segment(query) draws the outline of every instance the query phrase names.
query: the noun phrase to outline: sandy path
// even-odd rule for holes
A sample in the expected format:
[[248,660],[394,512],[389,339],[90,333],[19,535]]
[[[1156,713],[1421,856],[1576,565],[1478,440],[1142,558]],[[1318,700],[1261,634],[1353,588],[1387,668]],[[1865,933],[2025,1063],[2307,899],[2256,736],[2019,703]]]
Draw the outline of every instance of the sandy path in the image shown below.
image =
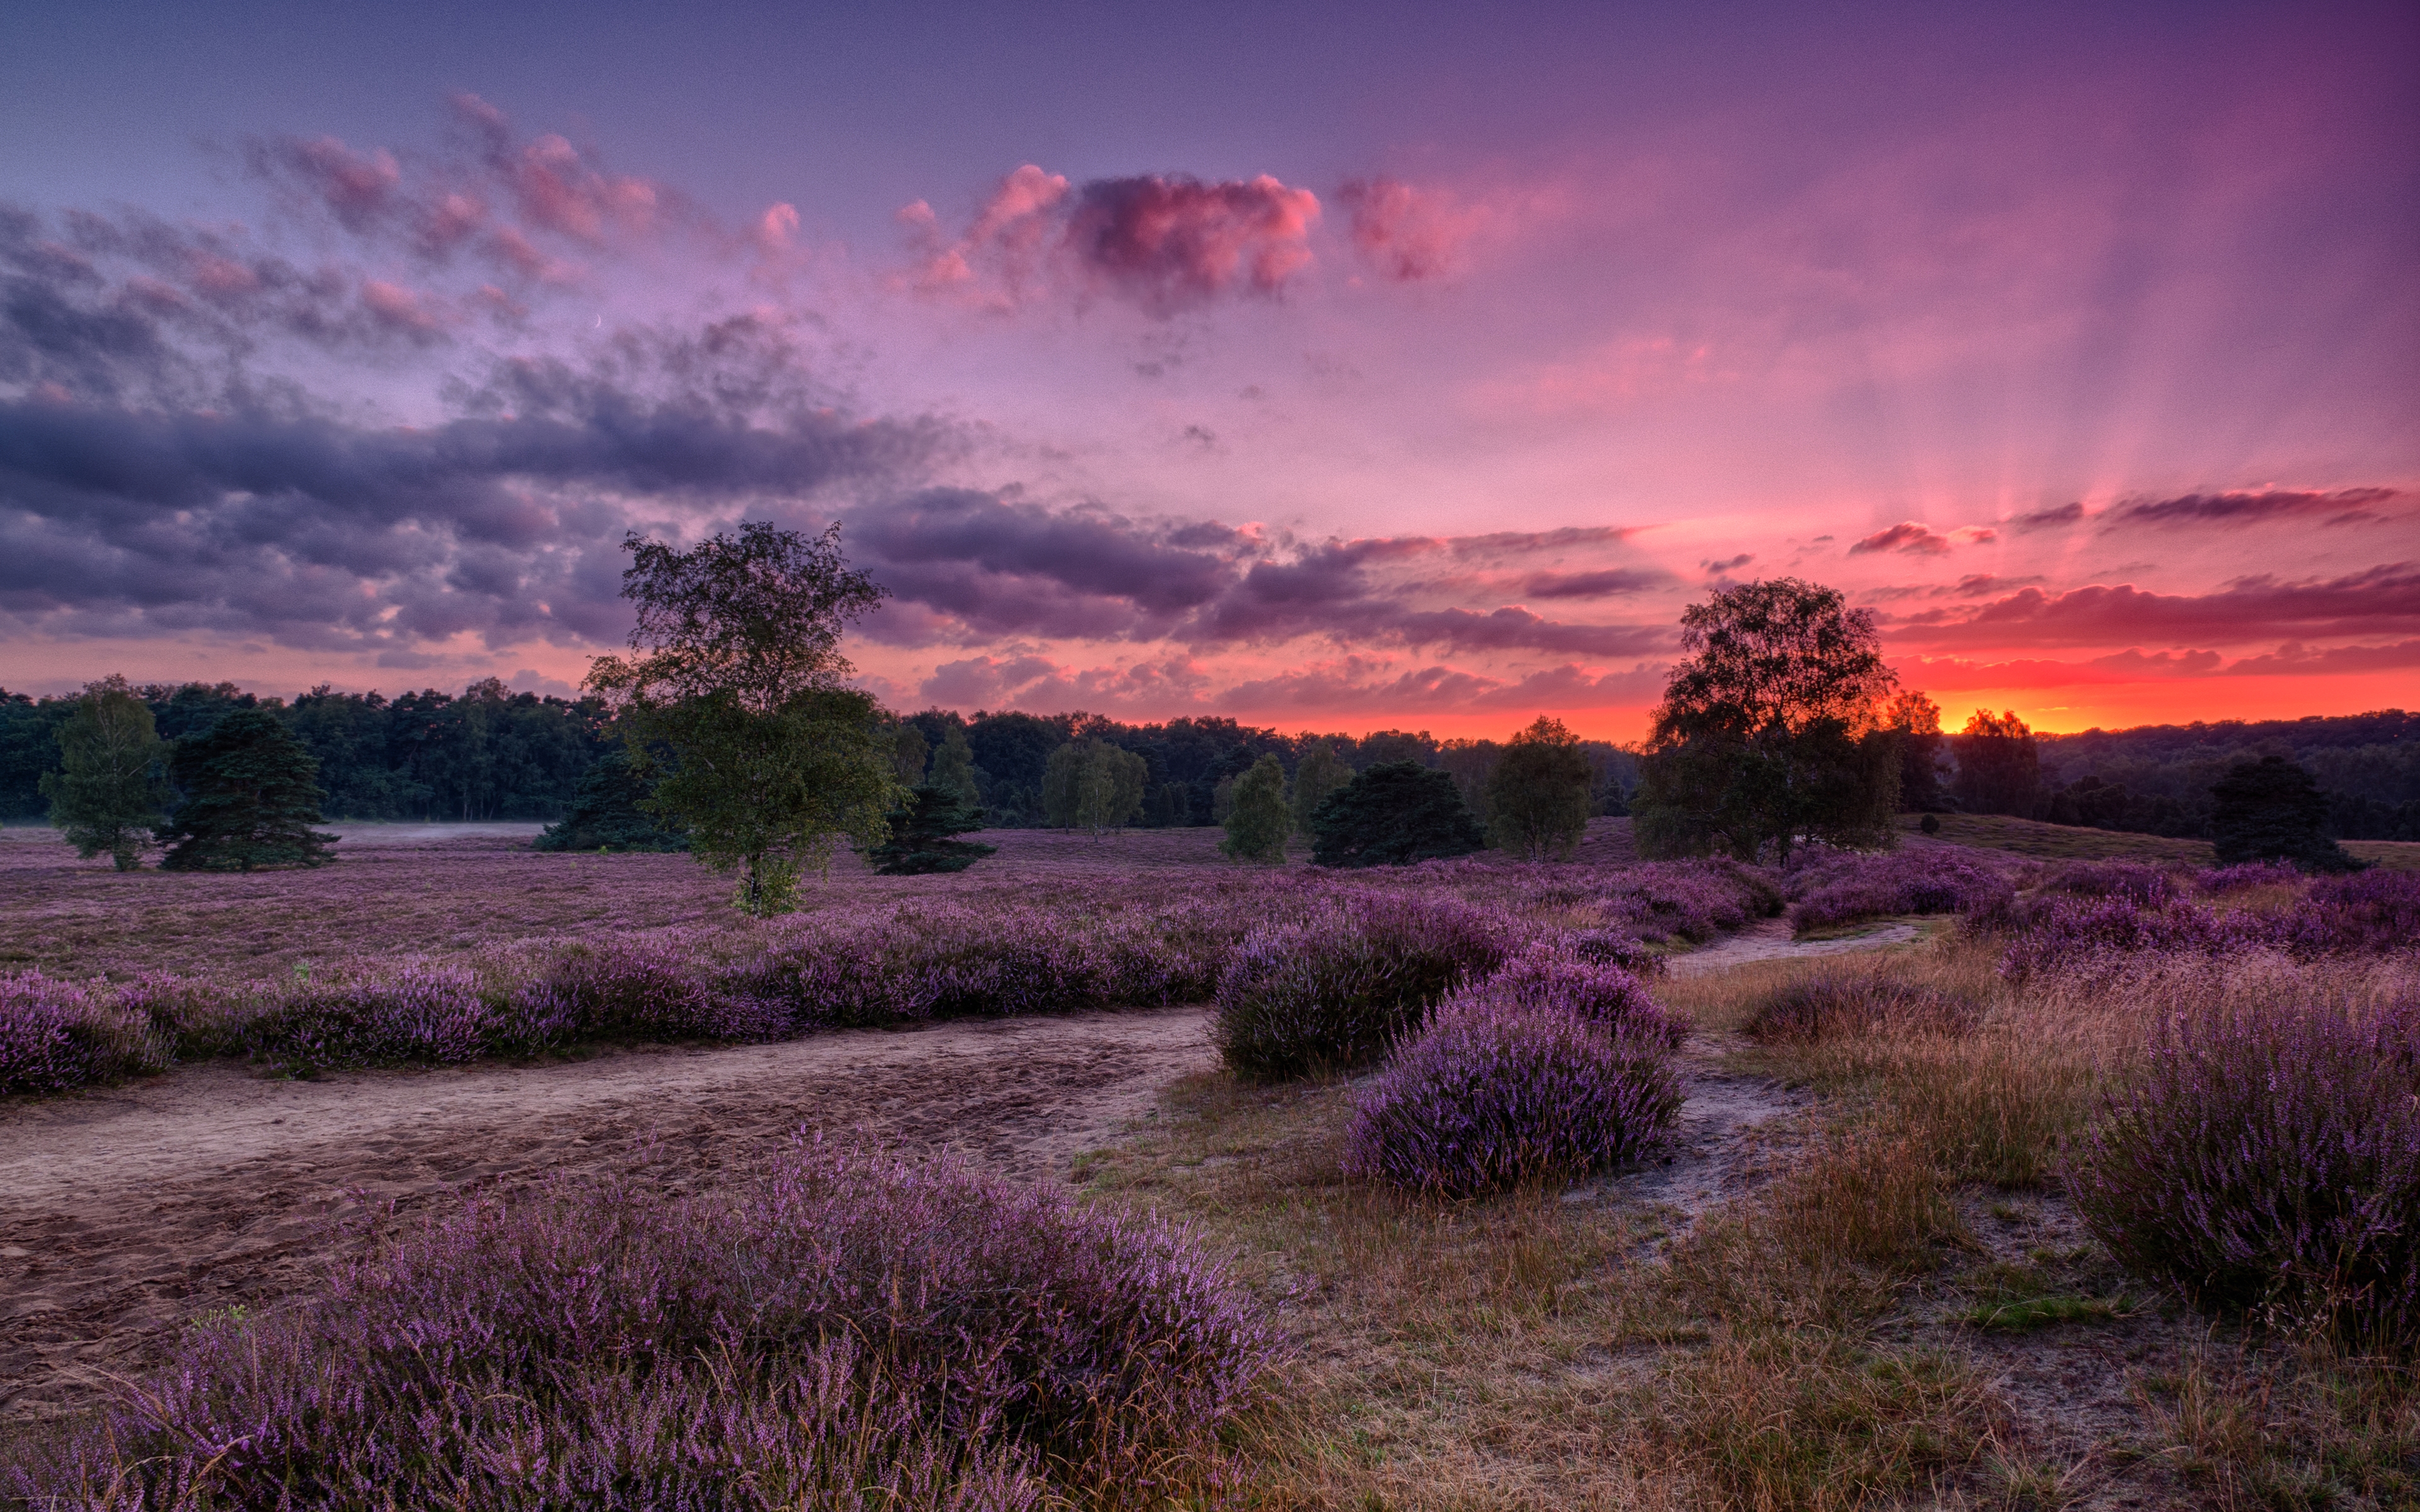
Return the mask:
[[1867,933],[1842,938],[1802,942],[1794,939],[1786,918],[1761,919],[1702,948],[1668,958],[1668,971],[1678,976],[1700,975],[1756,961],[1810,958],[1880,949],[1914,941],[1919,933],[1916,925],[1908,923],[1886,924]]
[[1074,1156],[1147,1112],[1169,1081],[1216,1065],[1201,1008],[1014,1020],[961,1021],[900,1030],[839,1033],[772,1045],[629,1051],[562,1065],[357,1073],[309,1082],[266,1080],[236,1065],[197,1066],[137,1086],[0,1110],[0,1419],[42,1416],[92,1399],[103,1371],[125,1371],[154,1356],[184,1318],[210,1309],[266,1305],[304,1288],[336,1215],[411,1208],[471,1185],[524,1181],[551,1169],[632,1169],[675,1187],[756,1163],[799,1127],[871,1131],[895,1149],[956,1148],[1002,1173],[1037,1180],[1065,1176]]

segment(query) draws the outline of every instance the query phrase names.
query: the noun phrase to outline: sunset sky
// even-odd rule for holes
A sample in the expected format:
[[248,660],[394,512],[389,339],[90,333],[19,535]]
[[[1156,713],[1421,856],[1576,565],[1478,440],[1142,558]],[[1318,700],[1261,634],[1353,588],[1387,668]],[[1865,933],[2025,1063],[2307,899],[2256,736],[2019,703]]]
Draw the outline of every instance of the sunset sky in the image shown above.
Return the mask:
[[2008,7],[1577,6],[842,7],[70,5],[12,8],[0,54],[0,687],[54,693],[101,674],[398,691],[485,677],[566,693],[628,626],[617,592],[626,530],[690,538],[747,517],[843,527],[846,548],[893,595],[849,642],[866,685],[890,703],[1497,735],[1549,711],[1589,735],[1636,739],[1661,688],[1681,608],[1722,584],[1789,574],[1838,586],[1878,613],[1894,667],[1952,712],[2008,706],[2044,730],[2360,711],[2420,703],[2420,10],[2408,4]]

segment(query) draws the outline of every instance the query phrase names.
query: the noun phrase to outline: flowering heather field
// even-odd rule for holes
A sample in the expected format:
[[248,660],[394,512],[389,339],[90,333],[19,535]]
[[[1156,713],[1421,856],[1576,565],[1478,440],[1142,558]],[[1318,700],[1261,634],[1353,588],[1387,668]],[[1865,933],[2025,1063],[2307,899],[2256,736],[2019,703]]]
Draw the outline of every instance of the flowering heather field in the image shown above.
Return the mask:
[[[6,850],[20,898],[87,920],[91,955],[24,962],[0,983],[0,1075],[38,1094],[216,1057],[286,1067],[511,1059],[589,1042],[838,1043],[850,1027],[1159,1007],[1228,1060],[1165,1089],[1154,1117],[1076,1160],[1074,1195],[1024,1193],[967,1170],[806,1151],[701,1186],[595,1173],[447,1206],[331,1260],[324,1290],[179,1333],[108,1410],[0,1441],[0,1473],[36,1506],[314,1504],[885,1505],[1618,1506],[1820,1510],[1867,1505],[2397,1508],[2420,1504],[2420,876],[2381,870],[2336,879],[2119,856],[2063,859],[1931,844],[1877,856],[1812,851],[1780,872],[1723,863],[1518,865],[1483,856],[1373,874],[1233,867],[1186,831],[1107,841],[1022,833],[967,875],[885,880],[845,867],[799,916],[749,922],[686,857],[541,858],[497,839],[369,844],[325,872],[130,881],[183,916],[185,954],[102,907],[117,876]],[[1926,914],[1962,917],[1901,947],[1702,971],[1678,954],[1745,930],[1759,946]],[[210,910],[263,910],[313,935],[256,955]],[[571,1061],[478,1072],[494,1086],[590,1068]]]

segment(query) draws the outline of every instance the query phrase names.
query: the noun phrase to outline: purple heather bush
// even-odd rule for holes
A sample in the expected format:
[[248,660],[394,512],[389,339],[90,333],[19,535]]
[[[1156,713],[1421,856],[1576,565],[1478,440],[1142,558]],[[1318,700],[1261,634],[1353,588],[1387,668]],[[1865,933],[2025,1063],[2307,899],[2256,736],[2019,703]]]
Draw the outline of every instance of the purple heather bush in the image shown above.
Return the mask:
[[477,978],[467,966],[417,961],[378,963],[365,968],[343,967],[277,985],[240,1023],[243,1047],[259,1058],[303,1067],[396,1062],[464,1062],[496,1050],[501,1021],[498,1008],[482,995]]
[[803,1145],[736,1197],[679,1197],[632,1186],[560,1186],[438,1218],[376,1257],[342,1264],[318,1304],[189,1335],[175,1364],[97,1423],[60,1429],[0,1474],[0,1500],[76,1508],[461,1506],[1001,1508],[1160,1504],[1215,1473],[1216,1435],[1246,1402],[1277,1349],[1258,1306],[1181,1229],[1077,1210],[1054,1193],[1015,1190],[946,1162],[912,1167]]
[[2420,947],[2420,872],[2373,869],[2357,873],[2313,880],[2295,910],[2275,919],[2276,933],[2283,948],[2300,956],[2353,953],[2377,953]]
[[1789,872],[1785,885],[1791,903],[1787,914],[1793,930],[1830,927],[1890,914],[1983,913],[2003,907],[2015,890],[2005,869],[1976,853],[1942,847],[1868,854],[1817,849],[1810,852]]
[[1229,1067],[1248,1076],[1276,1078],[1347,1069],[1375,1061],[1413,1027],[1429,1006],[1466,980],[1493,970],[1527,941],[1528,931],[1509,915],[1434,895],[1363,892],[1340,896],[1303,921],[1256,930],[1238,947],[1218,981],[1214,1036]]
[[674,935],[578,944],[566,949],[512,994],[498,1017],[497,1041],[514,1049],[533,1050],[580,1040],[770,1040],[791,1033],[799,1018],[791,1004],[723,980],[695,944]]
[[1662,977],[1668,969],[1667,958],[1628,932],[1597,928],[1571,931],[1560,941],[1565,949],[1583,960],[1622,969],[1641,978]]
[[1560,944],[1541,944],[1512,957],[1495,972],[1449,995],[1438,1011],[1442,1012],[1463,999],[1477,997],[1563,1011],[1594,1026],[1677,1049],[1689,1027],[1660,1006],[1638,977],[1621,967],[1595,963]]
[[1673,937],[1702,944],[1723,931],[1740,928],[1753,919],[1780,913],[1784,896],[1765,873],[1729,860],[1654,863],[1620,869],[1598,898],[1608,916],[1630,928],[1641,939],[1659,943]]
[[1676,1119],[1684,1094],[1665,1041],[1596,1026],[1559,1008],[1475,993],[1440,1008],[1419,1037],[1404,1045],[1361,1092],[1347,1133],[1346,1171],[1434,1197],[1466,1197],[1529,1182],[1565,1179],[1633,1158],[1653,1144]]
[[2195,889],[2206,895],[2217,896],[2253,888],[2276,886],[2298,886],[2304,880],[2301,872],[2288,861],[2256,861],[2201,871],[2194,879]]
[[0,1093],[53,1092],[164,1067],[167,1048],[143,1014],[127,1010],[105,987],[99,991],[31,972],[0,977]]
[[2163,907],[2182,896],[2181,879],[2176,872],[2142,863],[2113,861],[2071,863],[2047,874],[2041,885],[2041,891],[2078,897],[2124,899],[2143,907]]
[[2218,1310],[2256,1310],[2292,1323],[2327,1325],[2362,1342],[2410,1349],[2420,1342],[2420,1004],[2408,1002],[2381,1011],[2353,1011],[2335,1005],[2279,1005],[2258,1011],[2181,1017],[2156,1031],[2140,1076],[2112,1097],[2072,1156],[2069,1182],[2083,1215],[2115,1257],[2140,1274],[2175,1283],[2199,1304]]

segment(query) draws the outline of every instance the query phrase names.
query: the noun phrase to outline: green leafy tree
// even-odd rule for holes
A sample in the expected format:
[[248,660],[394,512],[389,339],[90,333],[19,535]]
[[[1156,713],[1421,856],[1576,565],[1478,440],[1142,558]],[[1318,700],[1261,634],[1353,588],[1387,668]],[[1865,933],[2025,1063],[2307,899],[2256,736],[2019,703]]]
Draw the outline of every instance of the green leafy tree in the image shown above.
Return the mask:
[[612,707],[634,769],[655,784],[645,807],[689,834],[692,856],[719,872],[740,873],[738,905],[759,918],[791,909],[803,869],[826,869],[838,836],[870,851],[886,838],[884,817],[898,797],[894,746],[874,700],[841,684],[852,670],[838,649],[847,622],[876,606],[883,591],[845,563],[836,525],[817,537],[762,522],[744,522],[737,538],[720,533],[686,550],[631,534],[622,593],[638,606],[629,658],[603,657],[592,666],[588,686]]
[[201,733],[176,742],[170,775],[182,798],[161,838],[171,845],[162,863],[164,870],[250,871],[262,866],[295,865],[313,867],[334,860],[327,848],[338,839],[310,827],[322,822],[317,761],[271,709],[234,708]]
[[1493,815],[1489,780],[1504,752],[1504,746],[1494,740],[1448,739],[1438,745],[1435,764],[1454,779],[1458,791],[1483,828],[1491,826]]
[[929,779],[931,784],[956,795],[962,802],[972,806],[979,799],[971,749],[963,725],[953,722],[948,728],[941,744],[932,756]]
[[1970,717],[1962,732],[1949,741],[1958,764],[1954,786],[1960,807],[1968,812],[2005,814],[2032,819],[2042,806],[2039,749],[2031,730],[2011,710],[1995,717],[1987,709],[1978,709]]
[[1542,715],[1529,726],[1515,735],[1491,766],[1487,779],[1491,840],[1501,849],[1530,861],[1568,858],[1582,839],[1593,806],[1594,769],[1577,736],[1557,719]]
[[149,709],[120,674],[88,685],[55,734],[63,769],[39,777],[39,791],[50,802],[51,819],[85,860],[108,853],[119,872],[135,871],[162,819],[167,795],[160,768],[166,751]]
[[654,788],[623,750],[609,750],[594,762],[579,781],[567,816],[540,834],[533,843],[534,850],[559,852],[672,852],[689,849],[688,838],[676,826],[659,818],[647,806]]
[[2211,789],[2213,804],[2211,835],[2219,862],[2228,865],[2256,860],[2285,859],[2306,871],[2338,872],[2357,870],[2361,865],[2322,831],[2330,805],[2306,768],[2277,755],[2233,764]]
[[927,783],[914,787],[904,806],[886,816],[891,838],[868,856],[877,872],[890,876],[957,872],[996,852],[992,845],[954,840],[954,836],[985,827],[980,813],[953,790]]
[[1234,859],[1273,864],[1282,864],[1295,816],[1288,801],[1286,778],[1281,762],[1274,753],[1264,754],[1233,783],[1232,808],[1224,825],[1225,836],[1219,846],[1222,853]]
[[1448,773],[1409,761],[1382,763],[1363,771],[1320,804],[1312,818],[1313,864],[1343,868],[1405,864],[1468,854],[1486,847],[1486,836]]
[[1089,738],[1063,744],[1052,751],[1046,764],[1042,786],[1046,821],[1058,827],[1087,829],[1096,838],[1105,830],[1119,827],[1140,814],[1149,775],[1148,762],[1105,740]]
[[1896,681],[1884,663],[1871,611],[1849,609],[1838,591],[1787,578],[1732,587],[1683,610],[1682,640],[1690,656],[1675,668],[1656,715],[1631,810],[1641,853],[1655,856],[1704,855],[1720,848],[1751,862],[1769,848],[1781,862],[1802,840],[1862,846],[1891,845],[1900,758],[1897,736],[1882,726],[1880,703]]
[[1311,816],[1324,798],[1351,780],[1354,773],[1336,754],[1330,742],[1323,740],[1312,743],[1300,756],[1293,780],[1291,800],[1295,830],[1306,836],[1310,835]]

